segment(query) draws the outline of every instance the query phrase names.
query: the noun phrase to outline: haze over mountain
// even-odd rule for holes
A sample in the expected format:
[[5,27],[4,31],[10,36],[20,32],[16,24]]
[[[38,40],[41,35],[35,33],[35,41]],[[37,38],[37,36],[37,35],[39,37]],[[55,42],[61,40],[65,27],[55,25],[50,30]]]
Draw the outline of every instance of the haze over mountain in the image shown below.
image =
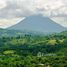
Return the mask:
[[22,30],[20,31],[27,30],[32,31],[45,32],[60,32],[64,30],[65,30],[65,28],[55,22],[50,19],[46,17],[44,17],[41,15],[35,15],[28,17],[22,21],[21,21],[17,24],[13,26],[8,28],[10,30],[14,29],[15,30]]

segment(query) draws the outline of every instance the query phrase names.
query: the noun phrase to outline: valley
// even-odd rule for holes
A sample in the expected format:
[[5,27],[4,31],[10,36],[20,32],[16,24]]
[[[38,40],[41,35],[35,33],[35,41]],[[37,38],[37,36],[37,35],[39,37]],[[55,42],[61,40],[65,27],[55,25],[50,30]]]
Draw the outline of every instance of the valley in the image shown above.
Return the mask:
[[[62,31],[64,32],[50,34],[46,35],[42,34],[39,35],[33,34],[28,33],[30,32],[26,33],[25,33],[21,35],[22,34],[16,34],[19,33],[23,33],[19,31],[15,31],[14,29],[14,33],[13,31],[11,35],[10,32],[11,34],[11,30],[2,30],[1,28],[0,33],[4,34],[2,35],[4,36],[0,36],[0,67],[49,67],[47,66],[52,67],[66,67],[67,65],[67,31]],[[5,34],[8,34],[9,31],[10,36],[6,36]],[[17,36],[14,36],[15,34]],[[2,32],[5,31],[7,32]],[[12,34],[13,36],[11,36]]]

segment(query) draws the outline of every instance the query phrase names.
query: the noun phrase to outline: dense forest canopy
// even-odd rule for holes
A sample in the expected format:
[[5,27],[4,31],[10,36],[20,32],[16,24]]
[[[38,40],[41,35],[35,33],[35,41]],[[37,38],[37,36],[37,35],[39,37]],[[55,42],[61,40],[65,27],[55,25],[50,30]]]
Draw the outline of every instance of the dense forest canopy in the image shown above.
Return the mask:
[[[29,33],[23,33],[19,31],[14,31],[14,32],[12,31],[0,30],[0,35],[3,35],[1,36],[0,37],[0,67],[67,67],[67,31],[62,32],[60,33],[56,33],[47,35],[41,34],[40,35],[34,34],[27,32]],[[8,35],[12,35],[13,36],[8,36]]]

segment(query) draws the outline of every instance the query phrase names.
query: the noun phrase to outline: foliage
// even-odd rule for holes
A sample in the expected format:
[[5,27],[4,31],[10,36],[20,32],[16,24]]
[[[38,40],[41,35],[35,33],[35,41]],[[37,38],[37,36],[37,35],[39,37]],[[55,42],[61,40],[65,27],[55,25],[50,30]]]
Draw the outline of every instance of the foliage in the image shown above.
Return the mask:
[[[19,34],[20,32],[17,34],[19,35],[13,36],[6,36],[4,35],[8,33],[3,34],[3,36],[0,36],[0,67],[67,67],[67,34],[66,32],[62,32],[57,34],[45,35],[39,35],[29,34],[25,34],[23,35]],[[4,32],[6,32],[5,30]]]

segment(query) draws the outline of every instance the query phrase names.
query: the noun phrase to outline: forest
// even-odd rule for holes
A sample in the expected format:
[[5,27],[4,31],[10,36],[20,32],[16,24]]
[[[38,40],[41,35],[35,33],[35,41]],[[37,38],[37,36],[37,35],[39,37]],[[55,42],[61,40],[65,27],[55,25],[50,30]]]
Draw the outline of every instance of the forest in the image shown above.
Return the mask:
[[5,32],[4,33],[2,31],[3,37],[1,34],[1,31],[3,30],[0,30],[0,35],[1,35],[0,38],[0,67],[67,67],[67,31],[59,32],[61,33],[47,34],[48,35],[41,34],[39,35],[27,33],[29,34],[23,34],[21,36],[20,32],[17,32],[15,35],[17,36],[8,36],[8,34],[9,33]]

